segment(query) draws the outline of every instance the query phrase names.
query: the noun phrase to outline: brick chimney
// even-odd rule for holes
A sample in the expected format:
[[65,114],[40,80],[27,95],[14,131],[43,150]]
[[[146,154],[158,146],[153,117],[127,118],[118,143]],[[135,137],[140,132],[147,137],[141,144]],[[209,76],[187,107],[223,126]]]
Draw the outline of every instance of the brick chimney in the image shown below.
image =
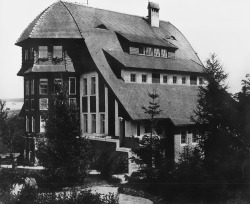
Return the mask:
[[150,25],[155,27],[159,27],[159,11],[160,9],[159,4],[151,2],[149,2],[148,7],[148,18]]

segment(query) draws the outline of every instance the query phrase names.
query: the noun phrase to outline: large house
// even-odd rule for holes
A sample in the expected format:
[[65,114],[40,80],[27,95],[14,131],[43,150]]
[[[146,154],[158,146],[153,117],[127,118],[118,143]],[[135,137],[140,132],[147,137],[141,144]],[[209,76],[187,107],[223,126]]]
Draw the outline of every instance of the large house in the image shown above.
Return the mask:
[[[202,63],[190,44],[181,32],[169,22],[159,20],[160,7],[157,3],[148,2],[148,17],[143,17],[94,8],[75,3],[71,3],[63,1],[57,1],[42,12],[31,22],[21,35],[15,44],[22,47],[22,66],[17,75],[24,77],[24,97],[25,103],[23,112],[26,118],[26,130],[28,135],[33,132],[44,132],[45,121],[42,112],[47,111],[49,94],[54,93],[58,84],[68,84],[69,103],[76,103],[80,110],[82,135],[87,135],[92,141],[115,143],[115,151],[128,152],[134,144],[134,140],[132,136],[141,135],[148,132],[148,123],[149,115],[145,114],[141,106],[148,106],[149,101],[148,92],[156,91],[160,96],[158,101],[162,110],[159,116],[161,123],[156,133],[168,139],[167,152],[169,156],[176,160],[183,147],[195,144],[197,140],[191,116],[197,104],[198,87],[204,83],[203,67]],[[29,138],[27,145],[28,150],[34,149],[33,138]]]

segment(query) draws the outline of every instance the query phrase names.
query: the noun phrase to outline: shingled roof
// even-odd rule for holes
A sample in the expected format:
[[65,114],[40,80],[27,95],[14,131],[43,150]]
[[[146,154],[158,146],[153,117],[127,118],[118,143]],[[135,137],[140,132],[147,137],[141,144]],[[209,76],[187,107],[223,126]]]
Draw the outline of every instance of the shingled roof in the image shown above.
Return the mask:
[[[138,120],[147,119],[148,115],[144,113],[141,107],[148,105],[149,100],[147,93],[155,89],[160,95],[159,101],[162,111],[159,117],[171,119],[175,125],[183,125],[192,124],[190,118],[197,103],[198,86],[174,85],[148,84],[126,83],[122,80],[117,78],[113,72],[108,62],[106,52],[127,67],[158,69],[162,69],[179,71],[196,72],[202,72],[202,64],[198,57],[187,40],[178,29],[168,22],[160,21],[159,28],[150,26],[146,19],[142,17],[93,8],[73,3],[59,1],[53,4],[40,14],[25,30],[18,40],[16,45],[20,45],[26,40],[30,38],[64,38],[83,39],[94,63],[97,71],[104,79],[107,85],[114,94],[117,100],[124,108],[133,120]],[[126,38],[130,41],[136,42],[135,36],[139,36],[150,43],[151,38],[153,43],[165,42],[164,46],[171,46],[178,48],[175,53],[176,59],[168,59],[131,55],[124,53],[122,48],[118,39],[118,33]],[[33,67],[32,71],[48,71],[49,67]],[[175,40],[170,40],[173,35]],[[54,71],[60,71],[60,67]]]

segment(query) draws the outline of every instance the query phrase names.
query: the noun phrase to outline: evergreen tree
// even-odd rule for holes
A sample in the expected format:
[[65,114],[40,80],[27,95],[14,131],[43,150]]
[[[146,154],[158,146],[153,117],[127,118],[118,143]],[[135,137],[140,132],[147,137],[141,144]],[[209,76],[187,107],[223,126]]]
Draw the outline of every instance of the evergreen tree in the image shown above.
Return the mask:
[[46,116],[46,120],[45,131],[44,135],[40,135],[38,142],[38,146],[37,157],[40,164],[46,168],[46,172],[49,179],[51,183],[56,184],[61,184],[61,185],[78,183],[83,181],[86,176],[86,172],[88,168],[90,160],[91,153],[91,149],[89,141],[84,137],[81,136],[80,126],[79,111],[74,105],[69,105],[69,102],[66,90],[61,87],[57,94],[53,95],[49,100],[49,107]]

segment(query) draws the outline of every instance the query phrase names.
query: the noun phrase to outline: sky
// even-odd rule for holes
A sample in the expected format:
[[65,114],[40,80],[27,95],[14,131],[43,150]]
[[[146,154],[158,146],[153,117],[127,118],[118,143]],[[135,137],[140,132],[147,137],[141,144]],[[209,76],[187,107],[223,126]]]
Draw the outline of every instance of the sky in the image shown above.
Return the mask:
[[[203,63],[212,53],[216,53],[225,71],[229,76],[227,82],[230,93],[235,93],[241,91],[241,81],[250,71],[250,0],[153,0],[152,1],[160,4],[160,20],[169,21],[183,33],[197,53]],[[16,76],[21,67],[21,47],[16,46],[15,43],[18,38],[31,21],[42,11],[57,0],[0,0],[0,95],[0,99],[15,98],[23,98],[23,77]],[[140,16],[147,16],[147,10],[148,0],[88,0],[88,6],[99,8]],[[68,1],[87,4],[87,0],[77,0],[73,1],[69,0]]]

